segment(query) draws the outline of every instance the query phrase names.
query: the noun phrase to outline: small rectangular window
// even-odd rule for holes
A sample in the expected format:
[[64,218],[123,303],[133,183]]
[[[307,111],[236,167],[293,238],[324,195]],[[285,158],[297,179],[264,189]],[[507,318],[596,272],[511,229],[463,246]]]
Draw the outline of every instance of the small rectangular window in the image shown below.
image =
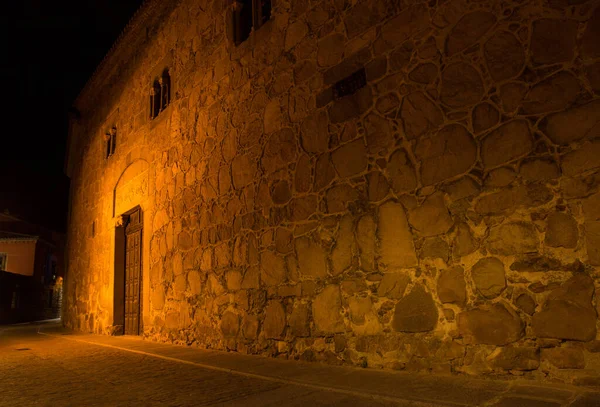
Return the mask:
[[365,86],[367,82],[366,77],[366,73],[364,67],[345,78],[341,80],[334,84],[333,88],[334,92],[334,97],[339,98],[353,94]]
[[106,144],[105,145],[105,157],[108,158],[114,154],[116,150],[116,135],[117,137],[116,127],[113,127],[110,131],[105,134],[104,139]]
[[169,70],[165,69],[159,78],[156,78],[152,84],[150,92],[150,118],[153,119],[157,117],[161,112],[167,108],[170,103],[171,93],[171,79]]
[[0,270],[6,271],[8,255],[7,253],[0,253]]

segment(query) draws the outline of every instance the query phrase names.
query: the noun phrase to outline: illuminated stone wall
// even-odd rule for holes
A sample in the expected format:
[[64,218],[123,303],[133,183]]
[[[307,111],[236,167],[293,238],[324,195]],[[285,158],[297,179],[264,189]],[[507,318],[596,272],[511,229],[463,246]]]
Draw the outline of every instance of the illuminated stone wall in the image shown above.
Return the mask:
[[[593,0],[400,2],[380,0],[274,1],[273,20],[237,49],[227,39],[225,2],[185,0],[137,47],[109,61],[115,74],[78,104],[83,118],[73,127],[75,155],[65,321],[69,327],[101,333],[113,332],[114,236],[119,214],[139,204],[144,212],[144,336],[155,340],[303,360],[420,371],[509,374],[583,382],[600,373],[599,299],[600,225],[600,2]],[[167,56],[174,84],[172,106],[149,121],[148,94],[152,74]],[[364,66],[368,85],[349,96],[334,98],[333,85]],[[102,135],[115,123],[119,131],[116,155],[104,160]]]

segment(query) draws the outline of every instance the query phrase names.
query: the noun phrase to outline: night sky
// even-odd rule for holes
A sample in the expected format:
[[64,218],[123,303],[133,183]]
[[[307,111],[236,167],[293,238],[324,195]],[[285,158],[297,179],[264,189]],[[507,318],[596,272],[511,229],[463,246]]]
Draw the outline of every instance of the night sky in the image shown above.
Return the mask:
[[22,0],[3,4],[1,14],[2,61],[0,67],[2,78],[1,104],[3,116],[2,151],[0,158],[0,211],[7,209],[13,214],[54,229],[65,231],[69,182],[63,171],[67,132],[67,113],[75,98],[131,17],[143,2],[142,0],[88,0],[52,2],[45,0]]

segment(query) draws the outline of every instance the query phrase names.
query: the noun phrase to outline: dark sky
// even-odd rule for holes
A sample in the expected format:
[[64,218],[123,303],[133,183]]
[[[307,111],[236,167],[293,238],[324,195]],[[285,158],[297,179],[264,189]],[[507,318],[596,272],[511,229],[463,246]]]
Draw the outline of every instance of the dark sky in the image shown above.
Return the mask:
[[67,112],[77,95],[127,23],[130,18],[143,2],[142,0],[69,0],[54,2],[46,0],[5,1],[0,11],[1,17],[0,40],[2,44],[0,105],[3,118],[0,161],[0,212],[9,209],[11,213],[56,229],[64,229],[67,209],[68,179],[62,174],[67,132]]

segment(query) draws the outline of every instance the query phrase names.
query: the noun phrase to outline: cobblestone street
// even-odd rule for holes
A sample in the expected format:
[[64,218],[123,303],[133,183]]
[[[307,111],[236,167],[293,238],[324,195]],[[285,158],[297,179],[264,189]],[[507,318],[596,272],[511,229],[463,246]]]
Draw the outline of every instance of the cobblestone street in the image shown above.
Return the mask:
[[559,385],[547,387],[529,383],[469,379],[464,377],[420,375],[365,369],[344,368],[271,359],[153,343],[130,337],[109,337],[70,333],[54,323],[0,327],[0,406],[267,406],[305,406],[455,406],[478,405],[484,406],[587,407],[600,405],[600,395],[588,389]]

